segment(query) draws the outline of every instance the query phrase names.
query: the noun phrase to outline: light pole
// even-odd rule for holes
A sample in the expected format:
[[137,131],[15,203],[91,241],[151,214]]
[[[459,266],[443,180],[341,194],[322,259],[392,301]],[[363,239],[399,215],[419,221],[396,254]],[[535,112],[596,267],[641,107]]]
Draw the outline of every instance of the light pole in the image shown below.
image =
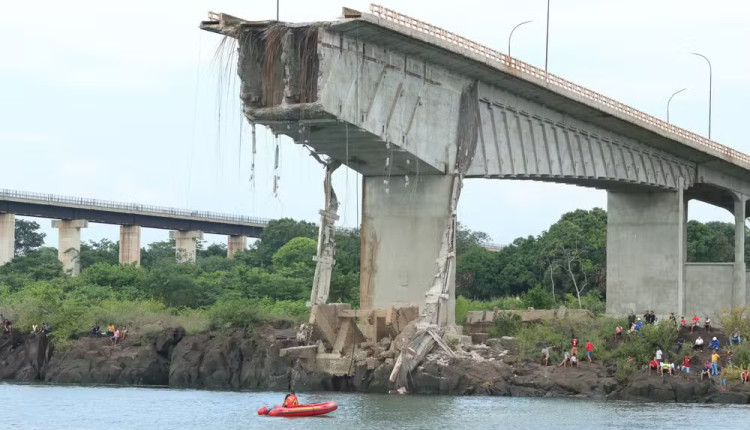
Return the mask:
[[710,62],[707,57],[701,54],[693,52],[692,54],[703,58],[706,60],[709,66],[709,116],[708,135],[709,141],[711,138],[711,121],[712,99],[712,67]]
[[276,3],[276,21],[279,21],[279,1],[281,0],[277,0]]
[[548,69],[548,59],[549,37],[549,28],[550,4],[550,0],[547,0],[547,10],[546,31],[546,37],[545,58],[545,76],[547,75]]
[[510,51],[511,53],[511,39],[514,31],[519,27],[525,24],[527,24],[532,22],[534,21],[528,20],[530,21],[525,21],[518,24],[512,29],[509,35],[508,42],[508,54],[509,58],[511,56]]
[[671,95],[668,101],[667,106],[667,123],[669,123],[669,109],[672,98],[676,95],[686,90],[688,88],[684,88],[682,89],[677,91]]

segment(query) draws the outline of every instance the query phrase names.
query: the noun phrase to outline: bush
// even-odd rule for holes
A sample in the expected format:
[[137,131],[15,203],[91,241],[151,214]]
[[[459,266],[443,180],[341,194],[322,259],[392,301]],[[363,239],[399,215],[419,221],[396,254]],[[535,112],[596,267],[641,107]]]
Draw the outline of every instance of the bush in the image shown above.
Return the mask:
[[538,283],[535,287],[527,291],[523,296],[523,301],[526,303],[527,307],[532,307],[536,309],[554,309],[556,306],[555,301],[551,293],[545,289]]
[[221,300],[214,304],[208,311],[211,328],[236,327],[248,328],[257,322],[273,322],[286,321],[296,324],[306,320],[309,316],[309,309],[303,301],[274,301],[267,298],[262,299],[245,299]]
[[519,299],[513,296],[504,297],[487,301],[481,301],[468,299],[462,296],[458,296],[456,299],[456,321],[459,325],[465,323],[468,311],[483,310],[493,310],[496,308],[501,310],[524,309],[528,307],[525,301]]

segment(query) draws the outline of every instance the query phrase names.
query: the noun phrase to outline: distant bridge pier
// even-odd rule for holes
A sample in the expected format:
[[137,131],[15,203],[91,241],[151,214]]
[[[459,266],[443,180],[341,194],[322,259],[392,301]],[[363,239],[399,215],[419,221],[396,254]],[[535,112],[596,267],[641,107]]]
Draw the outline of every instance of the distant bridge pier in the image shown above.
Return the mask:
[[121,225],[120,230],[119,261],[121,265],[126,265],[133,264],[136,266],[140,266],[141,254],[141,227],[136,225]]
[[15,215],[11,213],[0,213],[0,266],[1,266],[9,262],[14,258],[15,234]]
[[52,227],[58,229],[59,236],[58,249],[58,260],[62,263],[64,271],[72,276],[76,276],[80,274],[81,269],[80,256],[80,229],[88,227],[88,220],[75,219],[77,220],[52,220]]
[[194,230],[190,230],[188,231],[170,231],[170,238],[175,240],[176,258],[177,262],[182,263],[194,263],[196,260],[196,256],[198,240],[203,240],[203,235],[202,231]]
[[234,258],[235,252],[243,251],[247,249],[247,236],[241,235],[229,235],[228,240],[227,257],[230,259]]

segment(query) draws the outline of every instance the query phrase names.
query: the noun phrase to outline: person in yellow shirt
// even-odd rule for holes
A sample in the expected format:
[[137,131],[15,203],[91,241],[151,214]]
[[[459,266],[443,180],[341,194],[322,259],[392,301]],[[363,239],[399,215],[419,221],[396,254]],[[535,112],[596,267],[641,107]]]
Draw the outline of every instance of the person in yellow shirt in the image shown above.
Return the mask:
[[718,375],[718,367],[719,355],[715,350],[711,357],[711,374],[714,375]]
[[110,323],[108,326],[107,332],[107,336],[110,337],[111,337],[114,335],[115,327],[114,325]]

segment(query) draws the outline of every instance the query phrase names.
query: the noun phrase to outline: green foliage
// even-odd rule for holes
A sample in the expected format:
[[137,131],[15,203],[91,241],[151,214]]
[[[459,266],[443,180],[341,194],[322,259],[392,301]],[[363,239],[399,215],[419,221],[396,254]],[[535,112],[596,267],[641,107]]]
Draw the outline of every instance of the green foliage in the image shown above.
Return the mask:
[[82,242],[81,245],[79,256],[81,268],[86,268],[99,263],[104,263],[112,265],[115,265],[119,263],[119,243],[115,243],[105,238],[96,243],[96,241]]
[[630,333],[624,334],[626,340],[616,351],[616,355],[621,358],[633,357],[638,365],[648,363],[654,356],[657,349],[661,348],[664,353],[664,358],[678,362],[688,351],[681,351],[680,357],[674,354],[672,347],[676,345],[678,336],[678,326],[665,321],[657,326],[644,324],[639,333]]
[[167,241],[155,242],[150,244],[147,248],[143,248],[141,252],[141,266],[147,268],[151,268],[159,264],[173,262],[176,254],[175,247],[175,240],[169,240]]
[[15,219],[15,231],[14,254],[16,257],[25,256],[43,246],[46,234],[38,231],[40,226],[37,222],[20,219]]
[[734,262],[734,223],[713,222],[703,223],[692,220],[687,223],[687,258],[689,262]]
[[270,221],[263,231],[260,242],[257,245],[256,252],[257,262],[258,266],[267,267],[271,266],[273,255],[283,246],[292,239],[299,237],[304,237],[314,239],[317,237],[318,229],[316,225],[305,221],[297,221],[287,218]]
[[522,323],[521,317],[516,314],[509,312],[501,312],[494,318],[493,325],[489,332],[490,336],[494,337],[511,336],[515,335],[521,327]]
[[63,276],[62,264],[59,262],[56,249],[47,247],[44,247],[37,250],[30,251],[26,255],[16,258],[10,262],[0,267],[0,285],[7,285],[10,289],[15,290],[22,288],[25,285],[34,281],[49,280]]
[[615,377],[621,384],[625,384],[629,382],[636,373],[639,368],[638,363],[634,360],[630,360],[626,358],[618,358],[615,373]]
[[317,250],[317,244],[315,240],[305,237],[297,237],[292,239],[281,247],[272,257],[273,268],[277,271],[293,267],[297,264],[301,264],[309,269],[314,269],[315,265],[313,258],[316,254]]
[[303,301],[274,301],[267,298],[257,300],[250,299],[228,300],[220,300],[208,310],[211,327],[216,328],[237,327],[250,328],[253,324],[261,322],[290,321],[299,323],[309,318],[309,310]]
[[523,299],[527,306],[532,307],[535,309],[551,309],[555,308],[555,302],[551,292],[543,288],[538,283],[535,287],[529,290],[523,295]]

